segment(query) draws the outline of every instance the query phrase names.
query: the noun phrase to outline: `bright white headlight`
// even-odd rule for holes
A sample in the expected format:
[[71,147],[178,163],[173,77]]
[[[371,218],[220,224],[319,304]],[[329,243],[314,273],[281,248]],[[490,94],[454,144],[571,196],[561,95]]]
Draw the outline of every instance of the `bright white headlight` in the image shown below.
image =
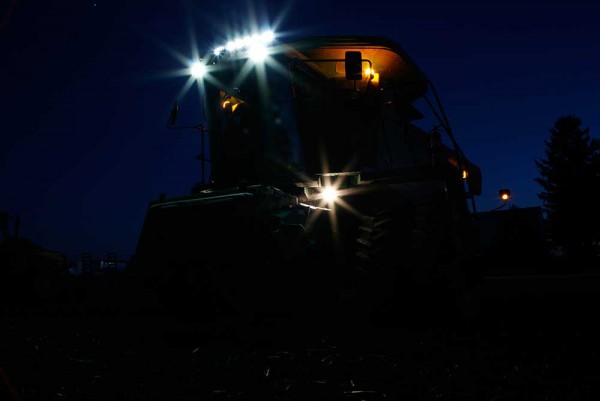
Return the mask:
[[329,203],[334,202],[338,195],[338,193],[336,189],[332,187],[326,187],[322,192],[322,196],[325,201]]
[[248,49],[248,54],[249,58],[255,62],[261,62],[265,60],[265,59],[268,55],[268,47],[263,44],[259,43],[254,45]]
[[231,53],[239,51],[246,51],[249,58],[255,61],[263,61],[268,54],[268,46],[275,40],[275,32],[268,30],[259,34],[255,34],[236,38],[228,42],[223,46],[216,47],[213,53],[217,56],[221,55],[224,51],[230,52]]
[[275,33],[271,30],[267,30],[260,35],[260,39],[262,42],[267,44],[272,42],[275,38]]
[[190,72],[193,77],[197,78],[201,78],[205,75],[206,71],[206,66],[203,62],[199,61],[198,62],[194,62],[190,67]]

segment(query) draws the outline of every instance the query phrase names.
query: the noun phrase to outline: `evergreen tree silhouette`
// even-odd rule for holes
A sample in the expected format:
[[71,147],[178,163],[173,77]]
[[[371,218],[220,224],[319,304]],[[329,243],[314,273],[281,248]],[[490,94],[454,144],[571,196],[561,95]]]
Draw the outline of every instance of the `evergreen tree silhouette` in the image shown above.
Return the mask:
[[545,157],[534,161],[540,173],[535,180],[544,189],[537,194],[542,203],[548,221],[553,242],[563,249],[565,256],[575,259],[581,259],[593,256],[595,252],[593,242],[600,230],[600,140],[590,137],[589,128],[581,128],[581,118],[571,115],[566,115],[557,119],[553,128],[550,129],[550,137],[545,142]]

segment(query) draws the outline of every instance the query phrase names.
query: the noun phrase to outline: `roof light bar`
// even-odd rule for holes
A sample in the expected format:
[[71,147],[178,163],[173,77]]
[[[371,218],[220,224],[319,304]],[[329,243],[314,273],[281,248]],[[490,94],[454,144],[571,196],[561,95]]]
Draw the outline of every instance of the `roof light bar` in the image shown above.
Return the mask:
[[216,57],[226,52],[233,52],[245,50],[252,51],[250,50],[262,49],[269,45],[275,38],[275,34],[271,29],[258,34],[249,35],[237,38],[228,42],[224,45],[216,47],[213,52]]

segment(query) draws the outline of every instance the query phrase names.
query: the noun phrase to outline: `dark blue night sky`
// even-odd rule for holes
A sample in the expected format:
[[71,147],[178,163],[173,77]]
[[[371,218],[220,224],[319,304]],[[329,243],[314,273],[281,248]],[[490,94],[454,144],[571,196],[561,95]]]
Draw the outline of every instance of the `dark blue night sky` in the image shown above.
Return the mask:
[[498,188],[512,189],[512,203],[521,207],[540,206],[534,160],[543,156],[544,143],[555,120],[565,114],[578,115],[594,137],[600,137],[600,6],[584,2],[435,2],[427,0],[411,2],[329,2],[309,0],[267,4],[246,2],[59,0],[40,1],[0,0],[0,210],[21,218],[21,235],[51,249],[63,252],[72,260],[85,250],[99,257],[112,250],[125,260],[133,254],[148,202],[164,192],[168,195],[185,194],[201,177],[200,164],[195,158],[201,146],[198,132],[166,129],[169,108],[177,97],[181,103],[180,123],[202,124],[197,91],[179,96],[187,78],[170,76],[170,72],[185,68],[175,54],[191,59],[194,40],[202,55],[237,29],[244,30],[252,23],[271,24],[281,40],[306,34],[384,35],[400,43],[435,85],[458,141],[467,156],[482,168],[484,193],[476,199],[479,212],[499,206]]

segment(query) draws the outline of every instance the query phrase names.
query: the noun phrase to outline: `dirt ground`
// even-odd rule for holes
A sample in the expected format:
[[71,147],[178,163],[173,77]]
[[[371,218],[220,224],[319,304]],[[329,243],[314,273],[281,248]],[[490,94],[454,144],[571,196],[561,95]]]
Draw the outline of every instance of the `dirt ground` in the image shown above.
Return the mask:
[[[0,326],[0,399],[15,400],[270,400],[372,400],[395,399],[434,400],[600,400],[600,351],[597,322],[600,293],[592,291],[584,292],[513,293],[505,298],[497,292],[481,294],[477,313],[465,320],[446,319],[435,313],[408,320],[400,310],[384,323],[352,318],[352,313],[342,316],[326,316],[318,320],[290,318],[206,317],[199,309],[182,317],[129,315],[114,313],[100,313],[88,304],[77,309],[70,303],[70,313],[44,313],[39,309],[6,312]],[[418,307],[408,304],[406,310]]]

